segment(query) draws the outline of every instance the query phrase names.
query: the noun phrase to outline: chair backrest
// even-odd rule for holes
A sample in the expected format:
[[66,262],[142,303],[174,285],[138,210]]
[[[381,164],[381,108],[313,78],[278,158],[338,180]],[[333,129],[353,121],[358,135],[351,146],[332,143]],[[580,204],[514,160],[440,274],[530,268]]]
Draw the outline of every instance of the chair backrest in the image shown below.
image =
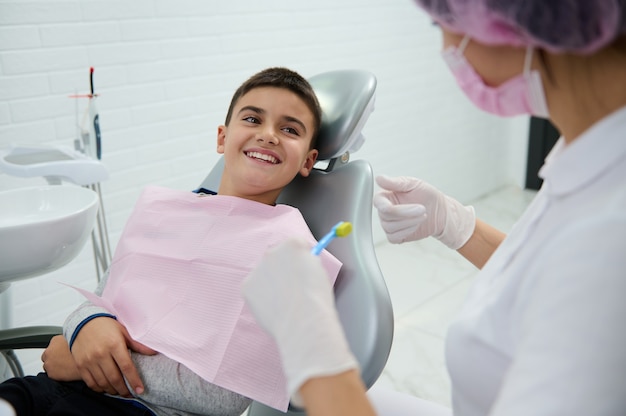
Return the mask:
[[[349,152],[359,148],[363,141],[361,130],[373,108],[376,84],[375,76],[367,71],[345,70],[319,74],[309,80],[317,95],[323,111],[322,125],[318,139],[319,158],[326,167],[314,169],[308,177],[296,177],[281,193],[278,202],[298,207],[315,237],[319,239],[339,221],[350,221],[353,225],[353,233],[345,238],[335,239],[327,249],[344,264],[335,285],[336,305],[348,342],[360,365],[362,378],[368,389],[377,380],[387,361],[393,337],[393,314],[390,298],[374,252],[372,233],[372,215],[373,173],[370,164],[363,160],[349,161]],[[200,186],[217,191],[223,167],[222,158]],[[285,414],[254,402],[248,415],[265,416]],[[289,414],[303,414],[294,409],[290,409]]]

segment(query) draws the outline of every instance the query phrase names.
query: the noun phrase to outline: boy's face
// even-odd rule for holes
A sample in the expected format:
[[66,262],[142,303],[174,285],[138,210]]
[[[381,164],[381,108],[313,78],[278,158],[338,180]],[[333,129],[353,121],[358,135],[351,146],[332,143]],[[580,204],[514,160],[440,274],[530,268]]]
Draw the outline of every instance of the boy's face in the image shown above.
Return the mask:
[[286,89],[274,87],[260,87],[252,90],[242,96],[234,106],[229,126],[218,126],[217,152],[223,154],[225,159],[224,169],[218,194],[237,196],[273,205],[281,191],[298,173],[307,177],[315,162],[318,152],[310,149],[314,126],[313,115],[305,103],[294,93]]

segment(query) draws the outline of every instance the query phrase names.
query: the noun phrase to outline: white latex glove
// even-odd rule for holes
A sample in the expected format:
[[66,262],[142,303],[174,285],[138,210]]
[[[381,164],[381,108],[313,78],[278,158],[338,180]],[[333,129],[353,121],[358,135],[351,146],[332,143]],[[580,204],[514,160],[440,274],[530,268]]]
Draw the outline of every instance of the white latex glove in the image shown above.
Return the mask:
[[312,255],[308,244],[301,240],[292,239],[270,249],[243,283],[242,291],[246,301],[261,326],[275,339],[280,353],[292,403],[301,408],[302,404],[298,391],[302,384],[312,377],[333,375],[352,369],[358,368],[358,364],[349,348],[335,308],[333,288],[319,257]]
[[377,210],[382,227],[391,243],[400,243],[417,240],[432,236],[439,240],[447,246],[455,250],[463,246],[470,238],[475,228],[476,220],[474,209],[470,206],[464,206],[454,199],[449,197],[427,183],[418,179],[404,176],[393,178],[386,176],[378,176],[375,181],[383,189],[374,196],[373,203]]

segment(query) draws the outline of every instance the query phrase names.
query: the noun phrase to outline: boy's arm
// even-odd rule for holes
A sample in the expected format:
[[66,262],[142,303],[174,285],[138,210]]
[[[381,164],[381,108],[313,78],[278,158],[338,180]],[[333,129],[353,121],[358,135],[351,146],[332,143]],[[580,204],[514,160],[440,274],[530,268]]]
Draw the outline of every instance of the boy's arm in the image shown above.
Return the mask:
[[128,333],[125,327],[116,320],[108,317],[98,317],[86,323],[77,334],[71,347],[71,351],[84,382],[94,391],[127,397],[132,396],[129,387],[137,394],[142,394],[144,390],[144,385],[131,358],[130,350],[149,355],[157,352],[133,340]]
[[207,381],[180,363],[162,354],[150,356],[131,352],[132,358],[139,372],[140,376],[145,383],[145,392],[139,398],[157,413],[160,407],[167,408],[169,412],[163,412],[169,414],[174,409],[181,413],[185,412],[191,414],[224,414],[241,415],[250,404],[252,400]]
[[[63,331],[76,365],[83,380],[93,390],[127,397],[131,396],[125,381],[139,394],[144,391],[144,387],[130,356],[129,348],[143,354],[155,354],[156,352],[131,339],[123,325],[116,321],[114,316],[103,308],[94,305],[90,302],[85,302],[65,320]],[[108,278],[108,272],[100,282],[95,293],[101,296]]]
[[[84,324],[85,324],[91,319],[98,316],[105,316],[114,317],[106,309],[95,305],[88,301],[86,301],[71,313],[66,319],[63,325],[63,334],[71,349],[74,339]],[[108,270],[100,281],[94,293],[99,296],[101,296],[108,280]]]
[[[70,381],[82,379],[70,350],[69,345],[84,323],[96,316],[112,316],[105,309],[86,301],[71,313],[66,319],[63,326],[63,335],[53,337],[49,344],[43,352],[41,357],[43,364],[43,368],[50,378],[61,381]],[[101,295],[106,283],[108,277],[108,273],[105,274],[95,291],[96,295]]]
[[82,379],[73,357],[69,349],[68,343],[62,335],[57,335],[52,338],[48,346],[43,352],[41,358],[44,370],[50,378],[60,381],[74,381]]
[[[96,316],[111,316],[105,309],[94,305],[87,301],[82,304],[68,316],[63,326],[63,335],[53,337],[41,356],[44,370],[51,379],[62,381],[68,381],[81,380],[82,378],[70,349],[69,345],[84,323]],[[99,296],[102,292],[107,280],[108,274],[106,274],[95,291]]]
[[[250,399],[217,386],[203,379],[181,364],[161,354],[149,355],[131,352],[132,362],[137,370],[141,381],[145,379],[144,393],[139,396],[144,403],[155,410],[160,407],[193,413],[202,414],[209,409],[228,410],[228,414],[242,414],[251,403]],[[51,378],[62,381],[81,380],[82,377],[75,362],[67,341],[63,337],[59,336],[52,340],[42,356],[44,363],[44,368]],[[109,317],[110,322],[117,322]]]

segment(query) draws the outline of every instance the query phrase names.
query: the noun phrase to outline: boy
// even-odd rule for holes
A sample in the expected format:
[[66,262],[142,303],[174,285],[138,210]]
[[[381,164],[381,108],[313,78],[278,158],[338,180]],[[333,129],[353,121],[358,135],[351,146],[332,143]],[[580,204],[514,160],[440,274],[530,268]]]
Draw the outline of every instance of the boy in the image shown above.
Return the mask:
[[[110,311],[87,301],[68,318],[64,326],[64,337],[55,337],[42,356],[45,372],[37,376],[11,380],[0,385],[0,396],[13,404],[19,415],[42,414],[114,414],[118,415],[153,414],[166,415],[201,414],[240,415],[250,403],[249,398],[207,381],[178,360],[171,359],[136,341]],[[321,110],[311,86],[298,73],[282,68],[270,68],[253,76],[240,86],[233,96],[224,125],[218,127],[217,151],[224,155],[224,168],[217,197],[208,197],[208,201],[222,196],[239,207],[240,200],[251,201],[263,210],[271,210],[282,189],[298,174],[308,176],[318,155],[313,145],[321,122]],[[115,260],[110,275],[100,283],[96,293],[100,295],[125,280],[113,279]],[[116,251],[117,258],[124,249],[124,234]],[[329,274],[337,272],[340,265],[335,259]],[[125,299],[120,307],[133,303],[133,299]],[[138,216],[149,215],[135,209]],[[181,199],[192,198],[186,193]]]

